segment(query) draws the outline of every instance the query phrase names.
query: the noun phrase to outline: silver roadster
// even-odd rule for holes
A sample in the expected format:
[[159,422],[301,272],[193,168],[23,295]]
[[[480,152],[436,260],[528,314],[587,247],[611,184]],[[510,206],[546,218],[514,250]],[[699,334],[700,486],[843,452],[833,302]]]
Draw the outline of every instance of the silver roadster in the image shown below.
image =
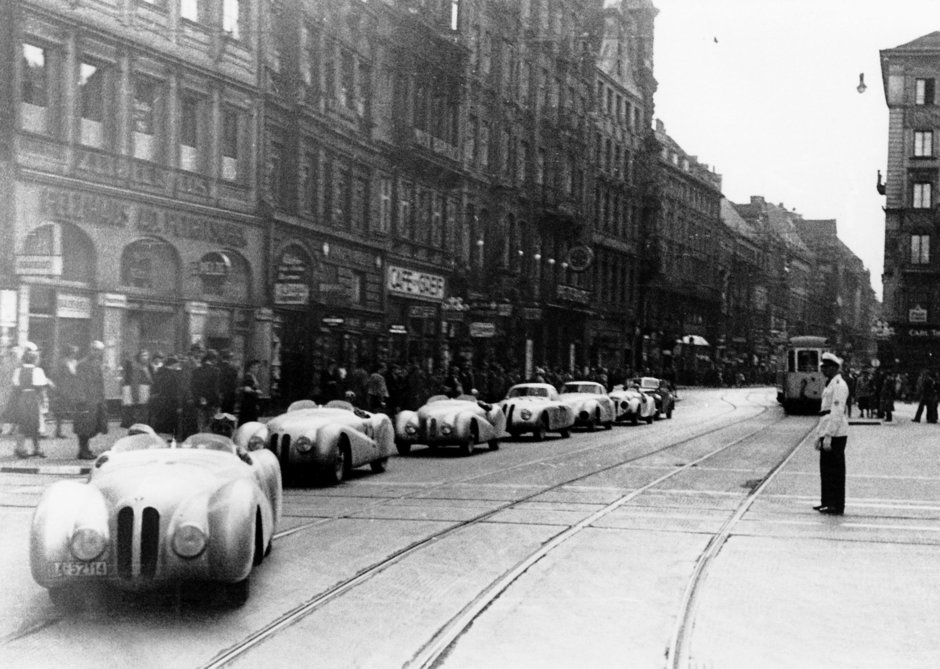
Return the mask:
[[477,444],[487,443],[491,450],[499,449],[499,441],[505,430],[505,416],[498,406],[480,402],[472,395],[463,395],[452,399],[442,395],[430,397],[425,405],[415,411],[401,411],[396,418],[396,447],[401,455],[409,454],[414,444],[426,444],[432,448],[447,445],[458,445],[463,456],[472,454]]
[[655,399],[651,394],[641,391],[637,385],[632,383],[625,385],[618,385],[609,393],[609,397],[614,401],[616,415],[615,422],[622,422],[630,421],[634,426],[642,419],[648,424],[652,423],[656,416],[657,411]]
[[335,400],[323,406],[308,401],[292,404],[286,412],[270,420],[266,425],[269,434],[267,448],[276,455],[286,479],[295,474],[308,477],[328,485],[342,482],[352,469],[368,464],[375,473],[385,471],[394,441],[394,430],[390,418],[385,414],[362,411],[345,401]]
[[98,457],[86,482],[64,480],[53,483],[44,492],[32,518],[30,552],[33,579],[48,590],[54,604],[66,606],[76,603],[81,589],[101,583],[125,590],[145,590],[183,581],[219,582],[229,602],[239,606],[247,600],[250,571],[269,553],[273,534],[281,513],[282,493],[280,469],[273,455],[264,451],[248,453],[223,435],[197,433],[176,447],[150,432],[120,438],[112,448]]
[[506,429],[513,438],[526,433],[531,433],[536,441],[542,441],[546,432],[558,431],[563,439],[569,437],[571,427],[576,423],[573,409],[562,401],[554,386],[544,383],[524,383],[511,386],[506,397],[501,403],[502,410],[506,415]]
[[604,386],[600,383],[588,381],[571,381],[565,383],[561,389],[560,400],[571,407],[575,416],[575,424],[591,430],[599,424],[606,429],[611,429],[615,416],[614,404],[608,395]]

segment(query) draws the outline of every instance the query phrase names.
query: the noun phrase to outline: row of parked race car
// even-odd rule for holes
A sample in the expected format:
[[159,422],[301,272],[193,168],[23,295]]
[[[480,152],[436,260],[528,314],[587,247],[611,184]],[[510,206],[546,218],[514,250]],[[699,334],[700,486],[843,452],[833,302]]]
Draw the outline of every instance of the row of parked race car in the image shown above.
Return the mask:
[[206,433],[194,435],[181,444],[169,443],[145,426],[138,426],[95,461],[87,481],[61,480],[46,489],[35,512],[31,528],[31,569],[35,581],[46,588],[55,604],[74,604],[76,592],[97,582],[129,590],[151,589],[170,583],[193,580],[220,582],[227,601],[239,605],[247,601],[249,572],[269,554],[282,506],[282,476],[312,478],[327,485],[341,482],[352,468],[369,464],[374,471],[383,472],[394,445],[402,456],[419,444],[435,447],[455,444],[467,456],[481,443],[496,450],[502,437],[530,434],[538,441],[551,431],[566,439],[574,426],[611,428],[615,422],[651,422],[660,415],[671,418],[676,398],[665,382],[646,376],[608,393],[600,383],[567,382],[560,393],[550,384],[529,383],[513,386],[499,404],[486,404],[469,395],[452,399],[435,395],[418,411],[401,411],[393,422],[386,414],[364,412],[341,400],[322,406],[306,401],[294,403],[287,412],[263,424],[257,421],[240,426],[231,437]]

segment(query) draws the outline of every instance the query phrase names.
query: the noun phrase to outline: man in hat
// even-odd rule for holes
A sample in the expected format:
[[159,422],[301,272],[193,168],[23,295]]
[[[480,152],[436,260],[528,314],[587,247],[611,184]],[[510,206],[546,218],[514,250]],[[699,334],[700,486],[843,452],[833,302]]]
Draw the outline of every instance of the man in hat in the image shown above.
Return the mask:
[[821,398],[820,417],[816,432],[816,448],[820,453],[821,501],[814,509],[827,515],[843,515],[845,500],[845,452],[848,429],[848,420],[846,410],[849,393],[848,387],[840,373],[842,360],[829,352],[822,354],[821,371],[828,381]]
[[82,390],[82,398],[76,404],[76,411],[73,423],[73,431],[78,438],[79,446],[78,459],[96,459],[89,445],[90,439],[99,434],[106,434],[108,430],[108,422],[104,389],[103,357],[105,345],[97,340],[92,342],[87,356],[77,363],[77,381]]

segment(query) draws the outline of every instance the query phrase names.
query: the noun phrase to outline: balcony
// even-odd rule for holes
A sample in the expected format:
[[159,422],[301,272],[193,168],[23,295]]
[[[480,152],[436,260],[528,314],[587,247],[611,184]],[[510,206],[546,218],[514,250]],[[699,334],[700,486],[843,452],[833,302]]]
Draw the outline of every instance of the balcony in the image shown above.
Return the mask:
[[461,155],[459,147],[411,125],[398,121],[395,126],[395,140],[399,147],[398,158],[415,170],[429,177],[438,177],[449,181],[462,177]]

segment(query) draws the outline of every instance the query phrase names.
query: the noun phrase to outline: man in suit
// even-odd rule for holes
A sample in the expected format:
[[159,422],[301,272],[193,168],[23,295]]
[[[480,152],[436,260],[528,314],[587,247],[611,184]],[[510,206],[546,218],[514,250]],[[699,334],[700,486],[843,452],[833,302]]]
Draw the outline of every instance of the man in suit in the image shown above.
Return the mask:
[[845,452],[848,430],[848,419],[846,411],[849,393],[848,387],[840,373],[842,360],[828,351],[822,355],[821,370],[828,382],[822,394],[819,421],[816,431],[816,448],[820,453],[821,501],[814,509],[826,515],[840,515],[844,514],[845,498]]
[[92,342],[88,355],[76,364],[77,381],[82,391],[82,399],[77,402],[76,411],[73,423],[73,430],[79,441],[78,459],[95,459],[96,455],[90,449],[90,439],[99,434],[106,434],[108,430],[108,420],[105,399],[103,366],[104,344],[97,340]]

